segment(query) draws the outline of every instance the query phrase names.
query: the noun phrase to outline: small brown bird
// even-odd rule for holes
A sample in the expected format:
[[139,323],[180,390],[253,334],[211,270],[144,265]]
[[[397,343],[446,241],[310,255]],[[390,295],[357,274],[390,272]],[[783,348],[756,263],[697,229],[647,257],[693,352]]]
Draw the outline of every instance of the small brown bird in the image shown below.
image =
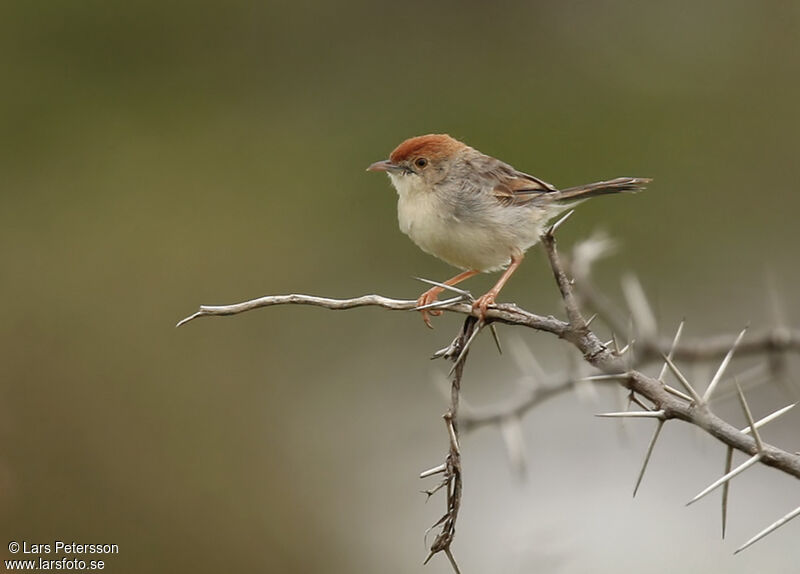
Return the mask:
[[[398,194],[398,217],[401,228],[421,249],[464,271],[443,283],[454,285],[479,273],[506,268],[495,286],[474,302],[474,307],[484,319],[488,307],[494,303],[499,292],[522,261],[526,250],[537,243],[548,222],[560,213],[584,199],[597,195],[641,190],[651,179],[625,177],[560,190],[499,160],[484,154],[445,134],[429,134],[408,139],[395,148],[389,159],[371,164],[367,171],[386,171]],[[444,289],[435,285],[416,300],[419,307],[433,303]],[[442,311],[422,309],[423,320],[431,328],[429,315],[439,315]]]

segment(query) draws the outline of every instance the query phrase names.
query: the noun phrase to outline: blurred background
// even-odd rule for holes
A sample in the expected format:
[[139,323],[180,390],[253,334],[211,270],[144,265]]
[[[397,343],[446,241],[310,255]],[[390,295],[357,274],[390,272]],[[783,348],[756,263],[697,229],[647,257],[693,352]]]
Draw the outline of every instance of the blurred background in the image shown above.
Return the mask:
[[[116,543],[121,553],[106,559],[111,572],[450,572],[442,556],[423,568],[425,530],[443,513],[443,498],[425,499],[417,473],[440,463],[447,447],[443,398],[432,382],[449,368],[427,358],[457,331],[461,318],[445,315],[430,332],[416,314],[367,309],[339,312],[299,307],[266,309],[233,318],[205,319],[175,330],[174,323],[203,304],[230,303],[266,294],[298,292],[341,297],[372,293],[414,299],[424,288],[413,276],[444,280],[454,270],[418,250],[396,227],[395,193],[385,177],[363,171],[409,136],[443,131],[561,187],[623,175],[654,177],[646,194],[598,199],[582,206],[560,234],[564,248],[602,228],[620,242],[617,254],[597,268],[596,284],[619,303],[621,275],[637,272],[667,334],[686,316],[688,337],[770,326],[769,281],[783,297],[785,323],[797,325],[800,93],[800,4],[787,2],[410,2],[6,2],[0,9],[0,255],[0,542],[5,559],[7,541]],[[733,483],[728,538],[720,542],[718,495],[685,509],[685,501],[721,474],[725,451],[709,437],[677,423],[668,424],[636,501],[630,491],[652,428],[648,421],[621,427],[591,414],[617,406],[618,394],[601,388],[593,400],[565,394],[524,418],[528,477],[514,477],[498,429],[486,428],[463,437],[465,495],[454,550],[464,572],[791,572],[796,568],[798,523],[791,523],[736,558],[733,549],[800,503],[798,482],[769,469],[756,468]],[[490,405],[514,397],[521,372],[482,336],[468,365],[463,394],[471,405]],[[539,313],[562,315],[555,285],[537,247],[501,296]],[[566,368],[574,356],[552,337],[500,328],[501,338],[520,336],[552,374]],[[800,450],[800,413],[791,413],[764,431],[765,439],[791,451]],[[756,417],[793,399],[768,385],[751,393]],[[717,408],[735,424],[745,424],[736,402],[724,400]],[[483,293],[497,278],[488,275],[468,282],[473,293]]]

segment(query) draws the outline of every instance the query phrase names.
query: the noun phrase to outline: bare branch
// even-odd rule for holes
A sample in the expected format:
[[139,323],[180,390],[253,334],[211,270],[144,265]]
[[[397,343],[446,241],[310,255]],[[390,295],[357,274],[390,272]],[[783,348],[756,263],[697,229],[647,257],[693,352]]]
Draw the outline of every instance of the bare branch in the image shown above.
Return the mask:
[[451,550],[451,545],[454,537],[456,524],[461,503],[462,489],[461,455],[459,441],[459,412],[461,385],[464,367],[470,344],[482,326],[475,317],[470,316],[466,318],[458,336],[451,346],[449,352],[444,355],[454,361],[454,366],[451,371],[450,404],[448,410],[443,416],[447,427],[449,442],[449,449],[444,464],[424,472],[419,476],[422,478],[443,472],[444,476],[442,484],[429,494],[443,486],[447,486],[446,512],[443,518],[433,527],[440,526],[440,531],[431,545],[429,553],[424,562],[426,563],[437,553],[444,552],[456,574],[460,572]]
[[[742,432],[720,418],[709,408],[708,401],[721,383],[735,353],[739,356],[765,354],[771,358],[780,353],[800,351],[800,330],[788,328],[781,324],[771,330],[746,336],[744,331],[735,336],[687,339],[681,337],[682,323],[674,339],[658,338],[654,314],[637,279],[629,279],[623,287],[641,337],[634,354],[632,350],[622,357],[632,346],[632,328],[622,329],[624,322],[585,285],[577,291],[557,251],[554,231],[567,218],[568,214],[540,238],[566,309],[567,321],[532,313],[513,304],[491,305],[481,321],[472,306],[469,292],[447,286],[458,297],[432,303],[437,309],[467,316],[460,333],[450,345],[433,355],[452,360],[448,411],[444,414],[448,435],[449,448],[444,463],[421,473],[422,478],[442,474],[441,483],[426,492],[429,496],[446,487],[446,513],[432,528],[440,528],[426,561],[441,551],[447,556],[454,571],[459,571],[451,550],[462,494],[461,455],[459,441],[460,426],[467,430],[490,424],[498,425],[503,430],[510,457],[519,465],[523,451],[519,420],[528,410],[557,395],[573,389],[579,381],[616,384],[628,389],[630,399],[642,407],[643,411],[608,413],[597,416],[657,419],[658,425],[648,447],[634,490],[636,495],[662,427],[667,420],[681,420],[700,428],[728,447],[725,474],[693,499],[690,504],[718,487],[723,486],[722,512],[724,537],[730,479],[755,464],[761,463],[800,479],[800,455],[788,452],[763,442],[757,428],[787,411],[788,406],[755,423],[740,389],[739,396],[750,426]],[[535,371],[537,383],[515,400],[503,405],[459,414],[463,370],[470,347],[481,328],[498,323],[524,327],[552,334],[567,341],[581,353],[585,362],[597,369],[600,373],[587,377],[577,369],[548,382],[544,373],[529,359],[520,360]],[[277,305],[309,305],[338,310],[369,306],[398,311],[418,310],[416,300],[403,300],[371,295],[347,299],[336,299],[297,294],[268,296],[230,305],[201,306],[198,312],[180,321],[178,327],[200,317],[233,315],[260,308]],[[677,366],[677,362],[692,363],[722,359],[721,363],[702,397]],[[604,344],[591,330],[580,309],[579,301],[589,302],[614,332],[611,343]],[[800,514],[799,508],[767,528],[740,548],[738,552]],[[666,361],[657,379],[641,371],[643,367],[661,360]],[[664,384],[663,377],[669,367],[687,393]],[[750,458],[734,470],[730,469],[733,449],[746,453]],[[591,256],[575,263],[587,277]],[[630,342],[623,350],[619,346],[616,333],[626,333]]]
[[580,312],[574,291],[571,283],[567,276],[567,272],[561,262],[557,252],[554,232],[557,228],[572,212],[570,212],[551,227],[541,238],[541,242],[545,250],[558,286],[562,296],[570,325],[575,332],[582,332],[588,330],[587,324]]
[[[372,294],[348,299],[338,299],[299,294],[265,296],[235,304],[210,306],[202,304],[197,312],[179,321],[175,327],[180,327],[200,317],[234,315],[260,308],[281,305],[304,305],[321,307],[332,310],[344,310],[362,307],[378,307],[389,310],[402,311],[417,311],[416,300],[400,300]],[[520,308],[513,304],[499,304],[491,306],[487,311],[485,319],[506,324],[524,326],[560,336],[569,329],[568,324],[551,316],[540,316]],[[471,305],[460,300],[438,308],[442,310],[478,317]]]
[[[589,363],[604,372],[611,374],[625,372],[627,366],[589,330],[578,332],[567,323],[551,316],[536,315],[513,304],[500,304],[489,307],[486,319],[506,324],[526,327],[553,334],[574,344]],[[665,410],[667,419],[676,418],[699,426],[734,449],[749,453],[754,451],[754,441],[744,436],[736,429],[712,414],[701,416],[687,405],[685,400],[671,395],[658,380],[633,370],[621,383],[649,400],[659,408]],[[262,297],[241,303],[222,306],[202,306],[198,312],[180,322],[179,326],[198,317],[233,315],[263,307],[292,304],[317,306],[335,310],[372,306],[392,310],[409,311],[415,308],[416,300],[401,300],[372,295],[349,299],[338,299],[293,294]],[[519,401],[498,409],[480,412],[462,422],[469,428],[497,422],[510,415],[520,415],[536,405],[571,389],[573,380],[563,380],[550,386],[543,385],[529,392]],[[737,355],[741,356],[777,350],[800,352],[800,331],[781,329],[777,332],[769,331],[742,341],[737,348]],[[707,340],[685,341],[676,346],[674,354],[676,359],[682,358],[686,360],[724,357],[730,350],[737,337],[723,336]],[[765,444],[763,462],[800,478],[800,457]],[[466,303],[455,303],[442,310],[473,316],[472,306]],[[666,353],[672,345],[669,340],[662,347]],[[572,288],[564,275],[568,292]],[[645,360],[639,357],[639,364],[646,364]]]

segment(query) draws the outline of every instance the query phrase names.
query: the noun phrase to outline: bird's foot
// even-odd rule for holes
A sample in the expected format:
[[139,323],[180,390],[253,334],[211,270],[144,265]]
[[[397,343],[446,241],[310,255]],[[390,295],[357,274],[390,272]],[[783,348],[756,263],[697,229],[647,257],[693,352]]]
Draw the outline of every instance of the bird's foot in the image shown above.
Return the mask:
[[488,307],[495,304],[497,293],[491,290],[480,297],[473,302],[473,310],[478,312],[478,317],[481,322],[485,321]]
[[[436,302],[439,294],[444,290],[439,287],[434,287],[423,293],[417,300],[416,305],[418,307],[424,307],[432,304]],[[428,308],[426,309],[420,309],[423,320],[428,328],[433,328],[430,318],[430,316],[438,316],[442,314],[442,311],[436,309]]]

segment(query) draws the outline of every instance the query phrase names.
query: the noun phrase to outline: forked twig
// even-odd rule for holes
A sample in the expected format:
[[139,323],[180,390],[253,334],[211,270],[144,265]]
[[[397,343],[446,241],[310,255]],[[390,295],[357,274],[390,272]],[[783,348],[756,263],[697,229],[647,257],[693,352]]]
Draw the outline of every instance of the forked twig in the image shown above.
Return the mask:
[[[587,296],[586,288],[578,294],[556,249],[555,230],[570,216],[569,212],[540,238],[566,309],[567,320],[532,313],[512,304],[491,305],[481,323],[472,305],[470,292],[428,280],[422,280],[452,291],[457,296],[425,306],[467,316],[459,334],[450,345],[433,356],[451,359],[450,403],[444,418],[448,434],[449,449],[444,463],[422,473],[421,478],[443,475],[437,486],[425,492],[430,496],[442,489],[446,489],[446,512],[432,528],[440,528],[425,562],[440,551],[446,555],[455,572],[460,572],[451,550],[463,489],[459,439],[460,426],[468,430],[492,423],[504,429],[512,458],[518,458],[522,448],[517,438],[519,417],[543,401],[574,388],[577,379],[594,383],[620,384],[628,390],[630,400],[643,410],[608,413],[599,416],[622,418],[656,418],[657,426],[650,442],[634,488],[634,496],[638,490],[663,425],[668,420],[680,420],[701,428],[727,447],[725,474],[690,502],[698,500],[719,486],[723,487],[723,537],[727,518],[727,502],[730,479],[758,462],[800,479],[800,456],[764,443],[756,429],[787,411],[788,406],[755,423],[740,388],[739,395],[749,423],[748,429],[740,431],[717,416],[708,405],[718,391],[735,352],[737,356],[800,352],[800,331],[781,325],[772,330],[745,337],[745,330],[735,336],[688,340],[681,336],[683,322],[674,339],[660,339],[656,332],[655,319],[638,281],[629,278],[625,287],[629,306],[640,337],[635,354],[630,351],[634,336],[632,328],[622,329],[624,321],[614,317],[606,305],[595,305],[598,316],[614,330],[610,343],[603,343],[590,328],[594,318],[585,321],[578,301],[601,300]],[[529,387],[520,399],[504,406],[459,415],[463,370],[470,348],[483,325],[493,327],[498,323],[526,327],[551,334],[568,341],[599,374],[587,377],[583,373],[547,381],[544,372],[537,370],[537,384]],[[179,322],[178,327],[200,317],[233,315],[268,306],[298,304],[338,310],[369,306],[402,311],[418,310],[415,300],[399,300],[376,295],[339,299],[293,294],[262,297],[233,305],[201,306],[199,311]],[[703,361],[723,359],[702,396],[678,367],[678,363]],[[800,507],[771,525],[739,548],[739,552],[800,514]],[[751,458],[734,470],[730,469],[733,449],[748,453]],[[647,375],[640,369],[656,361],[665,361],[658,378]],[[684,390],[673,389],[663,381],[669,369],[680,383]],[[629,342],[624,348],[620,347],[616,334],[625,333]],[[582,264],[588,269],[590,261]]]
[[[459,413],[461,386],[466,356],[469,352],[469,345],[479,331],[480,325],[476,317],[468,316],[463,324],[461,330],[451,347],[451,352],[446,356],[455,362],[451,371],[450,402],[447,412],[443,416],[448,431],[449,449],[444,464],[436,467],[435,471],[445,473],[441,483],[447,487],[446,512],[443,518],[438,523],[440,530],[430,547],[429,553],[424,562],[425,564],[437,553],[444,552],[456,573],[460,572],[451,550],[451,546],[455,533],[456,524],[461,504],[462,489],[461,455],[459,441]],[[427,471],[420,477],[431,476],[435,472]]]

